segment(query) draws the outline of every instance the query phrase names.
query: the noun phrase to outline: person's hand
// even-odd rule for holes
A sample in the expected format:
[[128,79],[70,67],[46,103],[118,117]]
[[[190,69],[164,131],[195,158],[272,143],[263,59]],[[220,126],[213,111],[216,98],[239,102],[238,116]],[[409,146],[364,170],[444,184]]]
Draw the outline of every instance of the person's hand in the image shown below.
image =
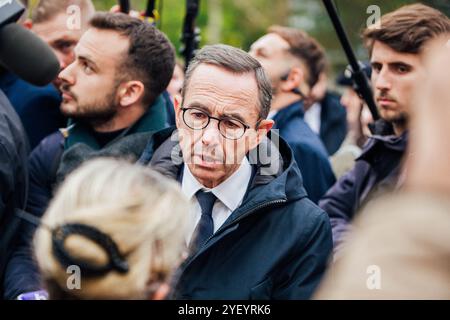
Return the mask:
[[436,191],[448,195],[450,194],[450,91],[450,35],[433,41],[426,50],[425,62],[427,75],[427,82],[418,84],[416,91],[417,95],[411,114],[411,132],[410,155],[407,160],[406,167],[406,186],[411,189],[423,191]]
[[39,291],[28,292],[21,294],[17,297],[17,300],[48,300],[48,298],[49,296],[47,291],[43,290],[39,290]]

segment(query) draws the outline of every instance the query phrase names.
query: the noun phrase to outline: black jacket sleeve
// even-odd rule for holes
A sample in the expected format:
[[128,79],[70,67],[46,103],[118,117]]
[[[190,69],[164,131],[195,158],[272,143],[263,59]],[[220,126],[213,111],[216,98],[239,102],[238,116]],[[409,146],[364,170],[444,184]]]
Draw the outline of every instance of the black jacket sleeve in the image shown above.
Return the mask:
[[[63,136],[58,132],[47,137],[34,149],[29,158],[29,193],[26,207],[26,211],[41,219],[52,197],[52,191],[56,173],[55,166],[58,163],[63,151]],[[41,283],[37,266],[34,260],[32,248],[33,237],[37,227],[27,222],[21,224],[19,235],[10,260],[7,266],[4,283],[5,291],[4,295],[6,299],[14,299],[22,293],[39,290],[41,289]]]

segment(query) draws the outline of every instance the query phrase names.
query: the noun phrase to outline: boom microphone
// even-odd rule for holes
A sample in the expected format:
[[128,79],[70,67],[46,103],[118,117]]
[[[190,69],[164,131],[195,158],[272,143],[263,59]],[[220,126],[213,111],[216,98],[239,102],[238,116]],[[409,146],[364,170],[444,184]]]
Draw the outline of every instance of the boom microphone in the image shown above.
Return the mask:
[[57,77],[60,69],[59,63],[55,55],[52,51],[49,46],[31,32],[23,27],[15,23],[10,23],[0,28],[0,64],[20,78],[32,84],[39,86],[44,86],[48,84]]
[[0,0],[0,65],[7,69],[29,83],[40,86],[46,85],[56,78],[60,68],[59,63],[55,55],[51,50],[49,46],[31,32],[19,25],[15,23],[21,16],[25,10],[24,6],[16,0]]

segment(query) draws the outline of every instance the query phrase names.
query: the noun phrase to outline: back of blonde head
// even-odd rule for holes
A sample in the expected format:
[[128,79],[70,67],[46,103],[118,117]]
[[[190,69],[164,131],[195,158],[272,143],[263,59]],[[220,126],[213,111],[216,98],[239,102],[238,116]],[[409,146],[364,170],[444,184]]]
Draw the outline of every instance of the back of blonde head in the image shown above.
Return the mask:
[[[148,168],[110,159],[98,159],[87,163],[70,175],[61,186],[43,218],[43,224],[52,228],[68,223],[81,223],[92,226],[109,235],[116,243],[120,252],[129,263],[129,272],[122,274],[116,271],[111,271],[99,277],[84,277],[81,269],[81,289],[68,290],[66,282],[69,276],[66,269],[53,256],[51,233],[43,227],[39,228],[35,237],[35,254],[44,279],[48,284],[61,290],[71,297],[83,299],[135,299],[148,298],[148,285],[157,281],[167,281],[170,274],[180,261],[185,231],[185,213],[189,205],[175,183]],[[69,255],[90,263],[104,265],[108,260],[108,255],[99,245],[87,238],[77,235],[72,235],[65,240],[65,247]]]

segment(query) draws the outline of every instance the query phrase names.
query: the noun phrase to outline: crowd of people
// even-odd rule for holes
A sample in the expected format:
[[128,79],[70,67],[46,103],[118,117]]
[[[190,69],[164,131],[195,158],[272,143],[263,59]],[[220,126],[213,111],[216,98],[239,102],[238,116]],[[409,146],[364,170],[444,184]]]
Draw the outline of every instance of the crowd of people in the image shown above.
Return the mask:
[[[330,89],[329,64],[322,44],[302,30],[274,25],[246,51],[224,44],[207,45],[199,49],[186,67],[176,59],[175,48],[166,35],[144,19],[117,12],[96,12],[91,0],[42,0],[18,22],[33,32],[50,46],[60,62],[60,74],[50,85],[36,88],[0,65],[0,291],[2,298],[23,300],[54,299],[361,299],[450,298],[450,145],[447,138],[450,115],[450,20],[444,13],[423,4],[406,5],[382,16],[379,28],[366,28],[361,34],[371,60],[363,68],[370,79],[380,118],[374,127],[372,117],[346,69],[336,81],[344,90],[342,97]],[[78,5],[82,18],[80,28],[67,28],[67,6]],[[75,270],[79,270],[79,279],[69,286]]]

